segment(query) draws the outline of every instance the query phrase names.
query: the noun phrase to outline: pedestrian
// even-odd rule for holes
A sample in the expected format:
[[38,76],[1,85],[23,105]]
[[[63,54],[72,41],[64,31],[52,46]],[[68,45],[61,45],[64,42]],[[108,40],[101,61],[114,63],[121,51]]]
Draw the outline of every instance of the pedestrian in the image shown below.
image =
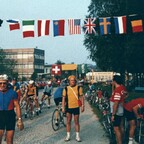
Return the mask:
[[133,144],[134,142],[134,136],[136,125],[136,118],[137,120],[141,119],[141,117],[138,112],[139,109],[143,107],[144,107],[144,98],[137,98],[135,99],[134,99],[124,104],[124,115],[126,118],[128,122],[130,127],[129,130],[129,140],[128,144]]
[[[23,122],[21,116],[21,112],[17,94],[13,89],[7,87],[8,85],[8,76],[4,74],[5,75],[0,75],[0,144],[2,143],[2,139],[5,129],[6,131],[6,138],[7,144],[13,144],[13,140],[15,128],[16,122],[16,117],[17,115],[17,125],[20,130],[22,130],[24,127]],[[15,113],[14,108],[16,108],[16,115]]]
[[[65,141],[69,141],[70,140],[70,136],[71,126],[72,116],[74,116],[74,120],[76,135],[76,141],[80,142],[81,141],[79,133],[80,131],[79,117],[80,113],[80,108],[82,113],[83,111],[84,113],[84,99],[83,94],[82,87],[79,87],[76,83],[76,77],[73,75],[72,75],[68,77],[69,85],[68,87],[67,85],[63,91],[62,106],[62,112],[65,113],[66,111],[66,116],[67,120],[66,127],[67,134],[65,140]],[[81,100],[81,108],[80,105],[78,103],[79,100]]]
[[117,144],[122,144],[123,128],[123,118],[124,110],[123,106],[126,92],[126,89],[124,85],[122,85],[122,80],[121,76],[117,75],[116,74],[113,78],[113,80],[112,84],[115,88],[110,99],[110,104],[112,117],[111,118],[113,124],[114,130],[116,136]]

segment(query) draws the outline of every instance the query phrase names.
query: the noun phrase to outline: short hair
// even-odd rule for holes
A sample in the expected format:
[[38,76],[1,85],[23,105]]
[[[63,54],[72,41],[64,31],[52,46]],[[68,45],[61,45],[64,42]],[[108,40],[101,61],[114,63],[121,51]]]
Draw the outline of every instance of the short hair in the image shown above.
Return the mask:
[[114,75],[113,77],[113,81],[114,81],[118,84],[122,84],[122,77],[119,75]]
[[70,75],[68,78],[69,82],[71,78],[75,78],[73,79],[76,80],[76,77],[73,75]]

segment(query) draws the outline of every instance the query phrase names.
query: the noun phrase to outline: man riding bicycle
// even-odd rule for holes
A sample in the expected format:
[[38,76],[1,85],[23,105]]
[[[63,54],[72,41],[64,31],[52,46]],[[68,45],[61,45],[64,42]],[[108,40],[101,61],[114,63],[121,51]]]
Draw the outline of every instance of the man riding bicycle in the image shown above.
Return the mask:
[[[31,98],[35,103],[36,107],[36,114],[38,115],[40,111],[41,113],[38,101],[38,98],[36,88],[34,85],[34,81],[32,80],[30,80],[28,86],[27,85],[26,96],[26,101],[27,101],[25,114],[25,118],[27,118],[27,112],[28,106],[30,102]],[[34,115],[34,110],[33,113]]]
[[44,100],[44,99],[48,99],[48,105],[47,105],[49,109],[50,107],[50,100],[52,93],[52,82],[50,81],[48,81],[46,86],[44,88],[43,95],[41,100],[41,104]]
[[[59,105],[62,101],[62,94],[64,86],[64,84],[62,84],[59,86],[58,87],[55,92],[54,95],[54,101],[57,108],[58,109],[59,109]],[[57,126],[58,122],[58,110],[56,114],[56,119],[55,123]]]

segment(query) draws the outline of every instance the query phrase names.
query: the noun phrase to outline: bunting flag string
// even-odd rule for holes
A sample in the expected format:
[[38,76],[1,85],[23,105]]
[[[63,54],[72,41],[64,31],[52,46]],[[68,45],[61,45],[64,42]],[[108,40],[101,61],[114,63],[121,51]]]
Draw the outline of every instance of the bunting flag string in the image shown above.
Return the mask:
[[[132,15],[126,16],[120,16],[97,18],[99,17],[91,18],[86,18],[83,20],[83,24],[81,24],[82,20],[83,19],[68,19],[67,22],[68,27],[69,35],[72,35],[81,34],[81,30],[83,27],[84,34],[106,35],[114,33],[117,34],[125,34],[129,33],[129,26],[127,29],[128,23],[131,28],[130,32],[131,31],[133,33],[139,33],[144,31],[143,18],[140,16],[136,14]],[[43,20],[39,19],[40,20],[16,20],[12,19],[4,20],[0,19],[0,28],[1,30],[5,20],[8,23],[10,31],[19,30],[22,28],[23,36],[23,38],[31,37],[35,37],[36,35],[35,33],[37,29],[37,35],[38,37],[45,36],[49,36],[50,34],[50,25],[51,21],[52,21],[53,25],[53,35],[54,37],[61,36],[65,36],[66,19],[54,20],[47,20],[48,19]],[[112,31],[111,33],[111,27],[114,27],[114,32]],[[36,29],[34,28],[37,27]]]

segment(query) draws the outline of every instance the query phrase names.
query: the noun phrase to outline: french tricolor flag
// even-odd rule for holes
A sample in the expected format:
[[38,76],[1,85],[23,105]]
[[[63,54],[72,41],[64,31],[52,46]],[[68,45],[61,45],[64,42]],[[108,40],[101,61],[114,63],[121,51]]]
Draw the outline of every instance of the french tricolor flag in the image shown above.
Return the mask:
[[115,33],[117,34],[121,34],[126,33],[126,16],[122,16],[118,17],[114,17],[115,29]]
[[10,20],[12,19],[6,21],[10,24],[9,25],[10,31],[15,30],[21,29],[20,28],[20,24],[18,20]]

